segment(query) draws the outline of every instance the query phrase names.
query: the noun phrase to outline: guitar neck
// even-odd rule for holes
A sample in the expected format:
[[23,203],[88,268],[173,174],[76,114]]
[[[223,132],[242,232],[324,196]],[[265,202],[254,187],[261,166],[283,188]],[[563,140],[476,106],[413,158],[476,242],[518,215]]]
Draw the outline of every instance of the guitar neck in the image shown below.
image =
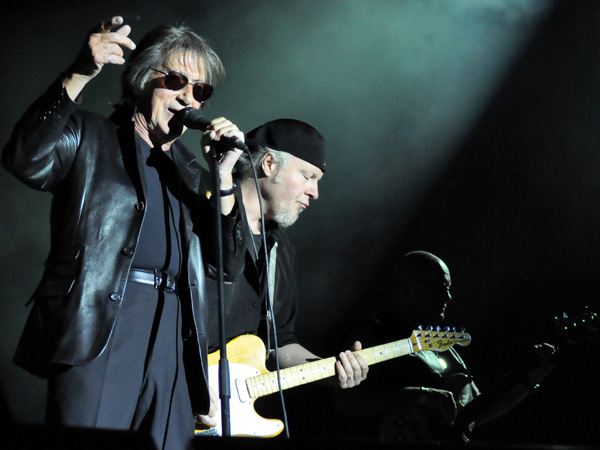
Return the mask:
[[[322,380],[331,377],[335,375],[335,363],[337,359],[334,357],[327,358],[281,370],[279,373],[282,389],[286,389]],[[403,356],[414,352],[413,346],[409,338],[361,350],[353,353],[363,356],[369,366],[374,364]],[[259,375],[246,379],[246,384],[251,398],[257,398],[268,395],[279,391],[278,375],[277,372],[270,372],[265,374]]]

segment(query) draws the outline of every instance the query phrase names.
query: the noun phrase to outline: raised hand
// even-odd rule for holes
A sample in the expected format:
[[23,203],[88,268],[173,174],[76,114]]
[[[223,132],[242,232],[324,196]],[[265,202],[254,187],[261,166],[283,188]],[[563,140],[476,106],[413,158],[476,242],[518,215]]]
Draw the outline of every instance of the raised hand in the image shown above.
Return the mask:
[[77,97],[85,85],[100,73],[105,64],[125,64],[124,47],[132,50],[136,47],[135,43],[128,37],[131,32],[131,26],[123,24],[123,17],[116,16],[104,21],[90,32],[86,42],[75,60],[66,71],[63,83],[72,100]]

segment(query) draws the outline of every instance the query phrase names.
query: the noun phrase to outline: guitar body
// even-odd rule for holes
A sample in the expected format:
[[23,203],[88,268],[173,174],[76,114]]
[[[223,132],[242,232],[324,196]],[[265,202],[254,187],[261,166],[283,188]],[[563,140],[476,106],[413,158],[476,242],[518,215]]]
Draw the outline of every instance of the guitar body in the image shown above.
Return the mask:
[[[257,414],[254,408],[255,399],[250,397],[246,384],[246,379],[262,374],[268,373],[265,364],[266,350],[261,339],[253,335],[243,335],[234,339],[227,344],[227,358],[229,362],[230,376],[230,428],[231,436],[258,437],[273,437],[279,435],[284,429],[283,423],[276,419],[267,419]],[[219,394],[219,366],[220,350],[208,355],[208,366],[209,384]],[[218,425],[209,431],[203,430],[196,430],[196,435],[209,434],[223,436],[221,411],[214,417]]]

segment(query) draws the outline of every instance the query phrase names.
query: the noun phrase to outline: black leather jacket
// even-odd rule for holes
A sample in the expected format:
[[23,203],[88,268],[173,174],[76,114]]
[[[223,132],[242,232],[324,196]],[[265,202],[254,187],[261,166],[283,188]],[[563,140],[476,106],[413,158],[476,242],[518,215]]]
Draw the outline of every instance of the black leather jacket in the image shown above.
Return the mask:
[[[77,109],[77,103],[70,100],[60,82],[56,82],[25,114],[16,127],[2,154],[2,165],[31,188],[52,192],[51,223],[51,247],[42,280],[31,298],[33,306],[15,356],[15,362],[35,374],[45,377],[47,368],[56,364],[82,365],[96,358],[106,346],[117,317],[146,209],[145,184],[139,153],[136,149],[131,110],[124,114],[115,114],[110,118]],[[207,175],[190,152],[177,141],[172,147],[174,167],[189,208],[181,208],[184,218],[183,251],[187,261],[187,288],[179,295],[188,300],[191,319],[187,322],[191,336],[196,336],[202,369],[206,369],[206,308],[204,294],[204,271],[199,233],[204,244],[211,234],[207,224],[212,222],[209,201],[197,195],[201,177]],[[233,279],[243,268],[243,245],[238,214],[222,219],[226,280]],[[205,248],[204,256],[211,260],[213,254]]]

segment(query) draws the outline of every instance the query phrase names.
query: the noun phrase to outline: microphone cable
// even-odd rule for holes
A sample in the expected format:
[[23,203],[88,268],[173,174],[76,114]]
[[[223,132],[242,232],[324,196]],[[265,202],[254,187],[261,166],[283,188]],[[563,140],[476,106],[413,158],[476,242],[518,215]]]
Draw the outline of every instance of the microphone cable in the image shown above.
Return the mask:
[[[277,331],[274,308],[268,283],[269,267],[269,258],[267,246],[266,231],[262,199],[255,166],[249,148],[246,152],[250,160],[250,165],[252,169],[259,205],[261,221],[261,232],[263,243],[263,250],[265,261],[265,265],[267,280],[267,308],[270,318],[272,326],[273,334],[274,353],[278,386],[278,390],[283,418],[285,435],[288,440],[290,437],[286,408],[281,381],[281,371],[279,359]],[[271,332],[267,326],[267,333]],[[267,316],[266,321],[270,320]]]

